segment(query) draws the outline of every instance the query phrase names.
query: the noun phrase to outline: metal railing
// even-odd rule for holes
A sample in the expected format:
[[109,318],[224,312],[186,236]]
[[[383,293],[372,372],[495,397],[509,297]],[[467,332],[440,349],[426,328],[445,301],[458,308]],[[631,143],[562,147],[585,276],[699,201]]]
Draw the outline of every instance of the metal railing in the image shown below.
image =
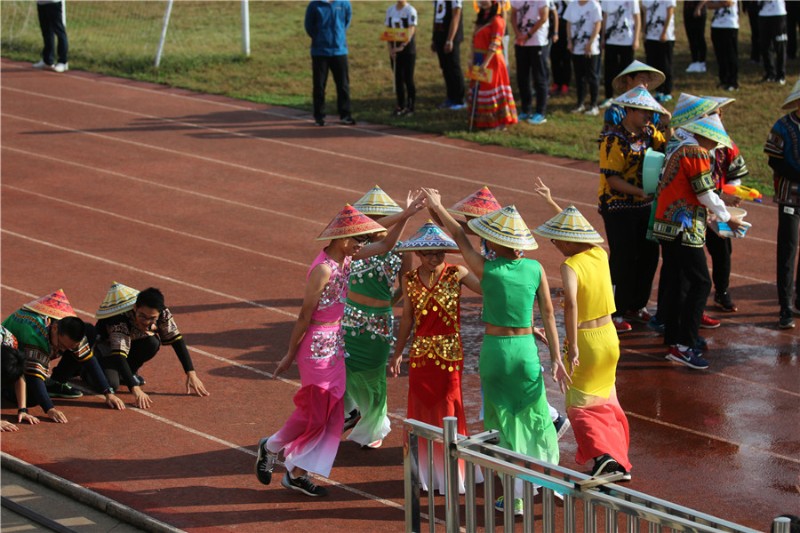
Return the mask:
[[[404,421],[405,436],[404,457],[405,527],[407,532],[421,533],[422,518],[427,518],[429,531],[435,532],[437,524],[443,524],[447,533],[462,531],[473,532],[478,530],[478,510],[475,477],[476,466],[483,470],[483,530],[495,531],[495,511],[494,474],[501,477],[506,503],[503,513],[504,531],[513,531],[515,526],[513,498],[515,480],[523,481],[523,532],[555,533],[557,520],[556,498],[563,499],[563,508],[559,513],[565,532],[597,533],[599,527],[606,533],[617,533],[622,526],[627,533],[638,533],[646,525],[648,533],[671,531],[757,533],[755,530],[614,484],[623,474],[615,474],[593,478],[582,473],[534,459],[497,446],[497,431],[488,431],[468,437],[457,434],[457,418],[445,416],[442,428],[410,419]],[[435,517],[433,442],[443,443],[445,491],[445,520]],[[421,487],[418,446],[420,438],[427,440],[428,474],[427,515],[422,515],[420,501]],[[459,461],[464,461],[466,491],[463,503],[464,529],[460,523],[462,512],[459,491]],[[541,524],[536,523],[534,509],[535,485],[542,488],[542,513]],[[789,533],[789,519],[776,518],[773,527],[774,533]],[[582,515],[582,528],[577,522]]]

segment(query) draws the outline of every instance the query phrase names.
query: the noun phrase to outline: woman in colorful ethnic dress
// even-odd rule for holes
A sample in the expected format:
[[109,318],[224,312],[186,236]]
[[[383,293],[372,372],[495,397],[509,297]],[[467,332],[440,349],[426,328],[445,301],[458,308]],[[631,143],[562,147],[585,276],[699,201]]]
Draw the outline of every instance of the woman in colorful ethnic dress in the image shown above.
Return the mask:
[[579,465],[594,459],[592,475],[622,472],[624,480],[629,480],[631,466],[628,455],[630,439],[628,422],[617,398],[615,386],[617,364],[620,356],[619,339],[611,317],[615,307],[607,253],[596,244],[603,242],[602,238],[574,206],[569,206],[533,232],[549,239],[566,258],[561,268],[564,293],[564,321],[566,332],[564,363],[570,376],[561,383],[565,390],[567,411],[578,446],[575,460]]
[[[513,205],[469,221],[470,228],[483,239],[488,252],[486,258],[472,246],[465,232],[442,206],[438,191],[424,188],[429,204],[453,235],[470,270],[480,279],[483,298],[482,318],[485,324],[485,333],[481,350],[479,368],[484,395],[484,428],[499,430],[499,446],[554,464],[559,462],[557,434],[550,416],[533,329],[534,304],[537,300],[548,342],[554,380],[566,380],[566,371],[561,360],[555,317],[546,276],[543,268],[537,261],[523,257],[525,250],[535,250],[538,245]],[[514,513],[522,514],[522,480],[516,480],[514,488]],[[502,510],[505,504],[502,496],[496,503],[496,508]]]
[[[309,268],[303,303],[296,323],[291,334],[288,351],[278,364],[273,376],[281,375],[296,359],[302,386],[294,396],[295,409],[281,429],[270,437],[259,440],[256,476],[262,484],[269,484],[278,454],[283,449],[286,471],[281,483],[284,487],[314,497],[327,495],[327,489],[316,485],[308,477],[308,472],[327,477],[330,473],[339,446],[344,420],[343,398],[346,380],[344,343],[342,338],[341,321],[344,311],[351,261],[354,256],[361,258],[385,252],[393,247],[405,224],[397,224],[383,242],[365,246],[372,235],[386,229],[347,204],[317,239],[331,241],[320,253]],[[407,210],[408,216],[422,207],[420,202]]]
[[480,10],[477,17],[475,31],[473,35],[473,72],[477,69],[481,74],[489,77],[489,81],[473,81],[468,105],[471,119],[471,125],[478,129],[504,129],[506,125],[518,123],[518,119],[507,67],[502,48],[502,40],[505,33],[505,21],[500,10],[499,3],[495,1],[481,0],[479,4]]
[[[403,352],[413,328],[414,333],[409,352],[409,383],[407,417],[440,427],[445,416],[457,417],[457,432],[466,436],[467,429],[462,396],[463,349],[460,334],[460,300],[462,284],[480,295],[480,282],[464,266],[445,263],[446,252],[458,252],[457,244],[429,220],[412,238],[403,242],[398,248],[407,251],[415,251],[421,263],[419,267],[403,276],[402,283],[404,308],[394,353],[390,366],[393,376],[399,376]],[[432,490],[428,485],[429,475],[427,445],[419,448],[419,472],[423,490],[445,492],[443,451],[441,443],[434,443],[434,473]],[[464,493],[464,463],[459,461],[459,492]]]
[[[347,302],[342,322],[346,353],[347,382],[345,398],[345,409],[346,417],[344,430],[352,429],[348,439],[368,448],[378,448],[390,430],[390,423],[387,414],[387,396],[386,387],[387,363],[394,340],[392,305],[399,295],[395,290],[397,278],[412,268],[412,257],[389,249],[386,253],[352,261]],[[404,211],[377,185],[353,205],[360,211],[387,228],[405,220]],[[380,242],[387,233],[377,233],[372,242]],[[411,205],[415,200],[410,194],[406,204]]]

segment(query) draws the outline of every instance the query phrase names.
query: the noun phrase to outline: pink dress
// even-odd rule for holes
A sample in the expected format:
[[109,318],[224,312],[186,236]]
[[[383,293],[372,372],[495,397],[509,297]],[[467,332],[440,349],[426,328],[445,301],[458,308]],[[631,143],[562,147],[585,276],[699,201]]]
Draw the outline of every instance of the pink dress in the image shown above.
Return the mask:
[[325,477],[329,476],[340,443],[344,420],[343,398],[346,385],[345,351],[340,322],[344,312],[351,258],[346,256],[341,266],[322,250],[310,267],[307,276],[319,264],[326,264],[331,270],[330,278],[311,317],[312,322],[336,324],[330,325],[310,324],[297,350],[296,358],[301,380],[301,387],[294,397],[295,409],[282,428],[269,439],[269,450],[284,449],[285,467],[290,471],[296,467]]

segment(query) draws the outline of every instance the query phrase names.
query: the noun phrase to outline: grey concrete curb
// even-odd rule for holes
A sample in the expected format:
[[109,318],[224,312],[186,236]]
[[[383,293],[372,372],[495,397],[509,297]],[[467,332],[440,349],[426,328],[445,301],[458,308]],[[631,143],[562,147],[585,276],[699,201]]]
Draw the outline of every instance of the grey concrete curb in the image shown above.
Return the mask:
[[5,452],[0,452],[0,464],[11,471],[63,494],[77,501],[101,511],[109,516],[146,531],[157,533],[184,533],[182,530],[161,521],[82,486],[65,479],[26,462]]

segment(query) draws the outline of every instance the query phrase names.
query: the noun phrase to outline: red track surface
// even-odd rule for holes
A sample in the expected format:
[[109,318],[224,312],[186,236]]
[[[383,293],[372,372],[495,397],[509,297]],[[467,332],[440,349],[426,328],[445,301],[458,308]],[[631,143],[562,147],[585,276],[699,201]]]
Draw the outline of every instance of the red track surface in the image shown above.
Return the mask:
[[[179,363],[168,349],[143,369],[155,405],[148,411],[112,412],[97,396],[56,403],[70,417],[67,426],[45,421],[2,436],[2,450],[174,525],[191,531],[336,530],[365,531],[403,529],[401,421],[405,410],[406,378],[390,380],[389,401],[395,429],[380,450],[364,451],[344,441],[331,476],[331,497],[317,500],[258,483],[253,474],[255,442],[276,430],[289,414],[298,382],[295,369],[283,379],[271,380],[270,372],[283,354],[300,301],[306,268],[321,246],[313,238],[346,202],[353,202],[377,182],[397,199],[417,186],[434,186],[452,203],[486,183],[503,204],[515,203],[531,227],[551,216],[532,190],[532,177],[542,175],[561,203],[574,202],[598,229],[603,227],[595,209],[597,178],[594,165],[486,147],[379,126],[317,128],[300,112],[78,72],[58,76],[4,60],[2,71],[2,317],[34,298],[62,287],[83,319],[92,317],[112,280],[138,288],[160,286],[191,348],[196,368],[211,394],[210,398],[185,397]],[[631,424],[634,489],[763,530],[777,513],[800,512],[800,350],[796,331],[778,332],[774,280],[775,208],[770,204],[748,206],[752,230],[746,240],[735,243],[732,291],[741,312],[725,316],[722,328],[709,333],[711,370],[693,372],[665,362],[660,338],[640,327],[624,338],[617,387]],[[480,430],[478,380],[474,372],[464,378],[467,410],[473,430]],[[545,242],[536,254],[557,288],[560,256]],[[570,432],[562,441],[562,464],[574,469],[574,440]],[[466,321],[474,343],[480,340],[474,311]],[[551,403],[563,402],[549,381]],[[4,404],[3,417],[13,416],[14,407]],[[421,217],[409,224],[409,233],[424,221]]]

